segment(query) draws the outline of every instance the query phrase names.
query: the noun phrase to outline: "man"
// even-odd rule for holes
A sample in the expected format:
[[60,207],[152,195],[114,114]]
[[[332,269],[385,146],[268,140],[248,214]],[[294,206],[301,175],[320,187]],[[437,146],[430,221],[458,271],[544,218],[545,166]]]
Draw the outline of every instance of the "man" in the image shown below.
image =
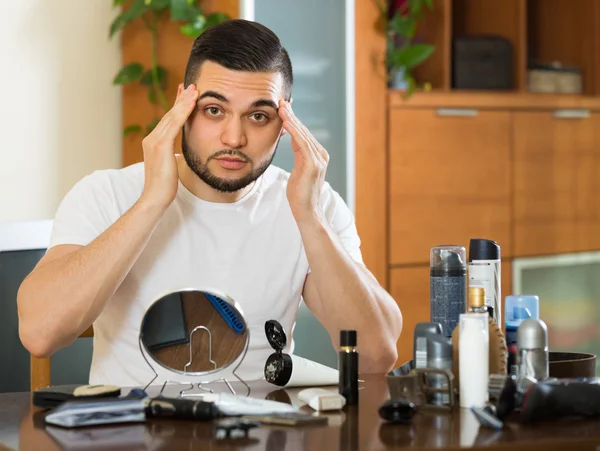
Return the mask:
[[[402,319],[398,306],[363,265],[354,218],[338,194],[324,180],[329,158],[327,153],[295,115],[291,107],[292,67],[287,53],[273,32],[255,22],[232,20],[210,28],[195,41],[187,65],[184,84],[180,85],[173,107],[143,142],[144,162],[118,170],[97,171],[81,179],[65,197],[56,214],[50,246],[47,253],[23,283],[18,293],[19,333],[23,345],[35,356],[48,356],[71,343],[93,323],[95,335],[90,383],[132,386],[148,383],[152,374],[140,355],[137,339],[141,319],[150,302],[175,287],[212,287],[233,297],[241,306],[249,324],[251,341],[241,371],[247,379],[260,378],[265,360],[272,351],[263,330],[265,320],[276,319],[291,332],[302,299],[326,328],[336,348],[340,329],[358,330],[361,373],[386,372],[394,366]],[[282,134],[290,133],[295,164],[290,174],[270,164]],[[182,155],[174,155],[174,141],[182,129]]]

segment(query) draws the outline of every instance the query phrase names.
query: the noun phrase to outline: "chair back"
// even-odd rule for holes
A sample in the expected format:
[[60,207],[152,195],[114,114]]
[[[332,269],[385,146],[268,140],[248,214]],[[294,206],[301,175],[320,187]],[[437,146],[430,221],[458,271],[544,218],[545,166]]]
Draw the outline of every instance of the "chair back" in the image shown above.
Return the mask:
[[[51,371],[50,358],[38,358],[30,354],[28,359],[24,360],[21,352],[15,352],[21,345],[18,332],[18,319],[16,297],[19,287],[24,279],[33,269],[45,253],[49,245],[53,222],[52,220],[33,220],[31,221],[16,221],[0,222],[0,312],[0,342],[6,344],[0,354],[1,365],[12,370],[0,373],[0,391],[18,391],[23,388],[15,385],[18,374],[22,374],[23,366],[29,364],[30,384],[30,390],[34,390],[51,385]],[[93,336],[93,330],[91,326],[82,336],[88,337]]]

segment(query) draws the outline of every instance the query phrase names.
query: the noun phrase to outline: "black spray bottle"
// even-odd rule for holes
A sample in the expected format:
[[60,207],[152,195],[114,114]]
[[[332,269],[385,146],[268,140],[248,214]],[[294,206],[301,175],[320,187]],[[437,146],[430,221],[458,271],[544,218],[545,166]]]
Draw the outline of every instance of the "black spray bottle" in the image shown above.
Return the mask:
[[339,368],[339,393],[346,398],[346,405],[358,405],[358,362],[359,356],[357,346],[357,333],[353,330],[342,330],[340,334],[340,343],[339,360],[338,364]]

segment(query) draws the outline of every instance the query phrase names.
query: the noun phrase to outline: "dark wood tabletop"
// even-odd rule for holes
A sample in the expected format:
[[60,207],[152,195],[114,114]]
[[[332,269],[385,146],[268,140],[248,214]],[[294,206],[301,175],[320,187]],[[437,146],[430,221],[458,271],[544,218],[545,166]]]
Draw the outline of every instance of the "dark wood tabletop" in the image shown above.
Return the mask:
[[[457,408],[452,412],[439,412],[421,411],[414,417],[412,425],[390,425],[378,417],[378,407],[390,397],[384,376],[365,376],[361,385],[359,406],[328,415],[329,424],[321,426],[287,427],[263,426],[250,431],[247,439],[218,440],[212,436],[212,426],[210,422],[163,420],[153,420],[146,423],[73,429],[52,428],[44,425],[42,410],[30,405],[30,393],[0,394],[0,449],[41,450],[98,450],[103,449],[122,450],[253,450],[376,450],[414,448],[419,449],[456,449],[465,448],[499,450],[600,450],[600,421],[584,420],[561,420],[524,426],[515,421],[507,424],[502,431],[494,431],[480,426],[468,410]],[[296,395],[299,389],[279,389],[264,382],[250,383],[252,397],[273,399],[300,405]],[[168,385],[165,396],[175,396],[180,388]],[[215,390],[226,389],[224,385],[215,384]],[[234,384],[235,389],[241,391],[241,384]]]

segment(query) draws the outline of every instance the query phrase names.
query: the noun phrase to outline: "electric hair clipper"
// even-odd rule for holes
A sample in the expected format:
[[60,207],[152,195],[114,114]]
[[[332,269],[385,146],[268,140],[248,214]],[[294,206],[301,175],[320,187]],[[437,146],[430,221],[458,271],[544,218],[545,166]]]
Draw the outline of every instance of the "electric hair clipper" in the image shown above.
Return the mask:
[[505,420],[511,413],[519,411],[521,422],[528,423],[544,420],[571,417],[582,417],[587,418],[600,416],[600,378],[552,379],[537,381],[531,377],[519,378],[497,374],[490,376],[489,389],[490,398],[497,400],[483,408],[472,408],[473,412],[482,425],[496,429],[502,428]]

